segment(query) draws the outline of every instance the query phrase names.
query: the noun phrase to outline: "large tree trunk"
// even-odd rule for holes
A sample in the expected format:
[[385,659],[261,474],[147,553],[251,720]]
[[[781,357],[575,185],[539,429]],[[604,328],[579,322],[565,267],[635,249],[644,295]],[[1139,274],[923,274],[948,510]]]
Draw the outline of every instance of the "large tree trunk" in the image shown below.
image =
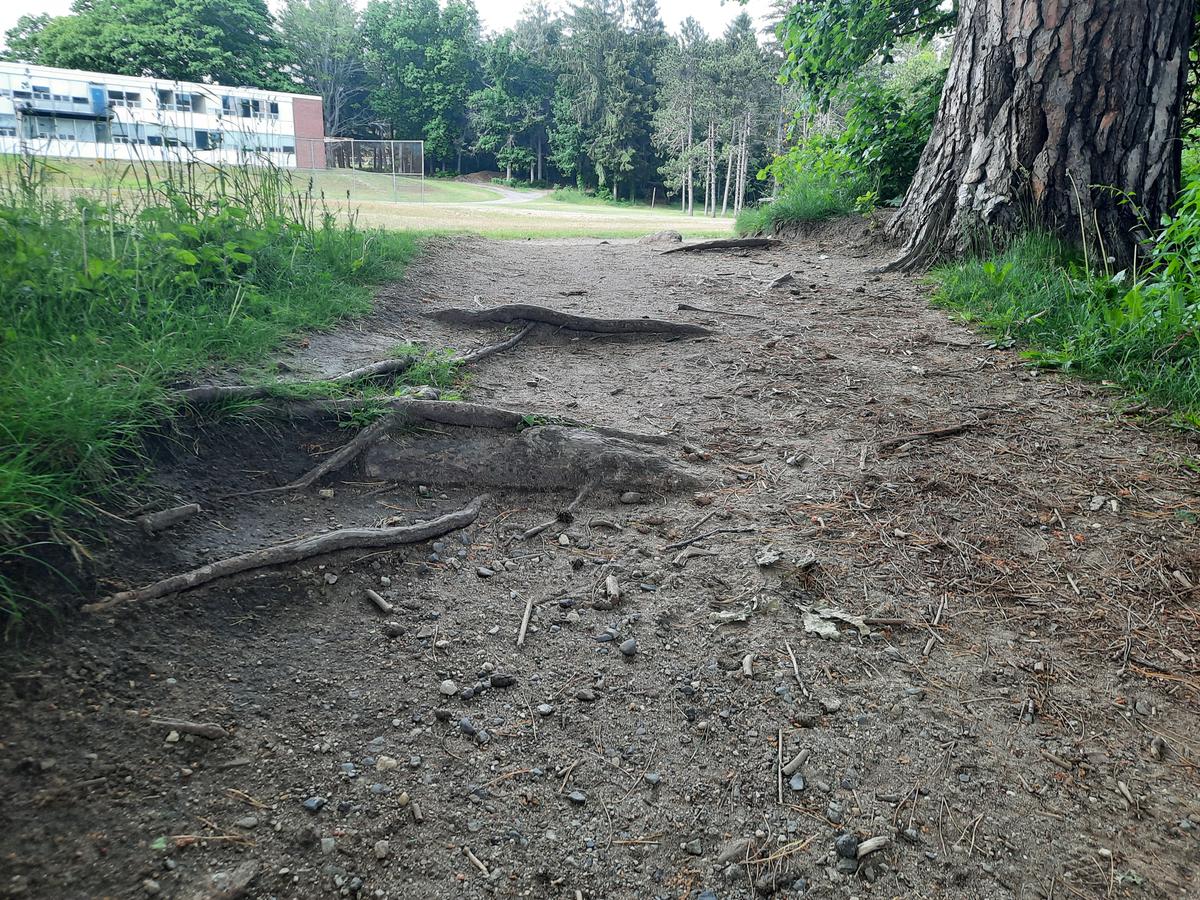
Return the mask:
[[916,176],[889,230],[908,241],[895,267],[914,270],[1025,229],[1045,229],[1074,245],[1124,264],[1131,258],[1142,220],[1154,226],[1170,208],[1181,176],[1179,129],[1192,25],[1192,2],[1174,0],[965,0],[938,115]]

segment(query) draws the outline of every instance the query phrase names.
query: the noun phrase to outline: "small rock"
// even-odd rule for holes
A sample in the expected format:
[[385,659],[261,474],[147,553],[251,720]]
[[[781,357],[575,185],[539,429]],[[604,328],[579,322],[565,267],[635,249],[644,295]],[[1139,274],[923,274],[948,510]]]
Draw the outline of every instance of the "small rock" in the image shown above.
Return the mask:
[[386,859],[390,851],[390,842],[387,840],[379,840],[374,845],[374,850],[375,856],[378,860],[382,860]]
[[405,634],[405,626],[399,622],[389,621],[384,624],[383,628],[383,632],[385,636],[391,639],[399,638]]
[[375,766],[377,770],[383,772],[392,770],[398,768],[399,762],[395,758],[385,755],[381,755],[376,759]]
[[819,700],[821,706],[826,713],[832,714],[838,712],[842,706],[842,700],[832,697],[826,697]]
[[240,818],[235,822],[235,826],[247,830],[256,828],[259,823],[258,817],[250,815]]
[[443,695],[448,696],[452,696],[458,693],[458,687],[454,680],[450,679],[446,679],[439,685],[439,692]]
[[620,495],[619,502],[623,504],[630,505],[639,504],[643,502],[643,496],[641,493],[634,491],[626,491]]
[[496,573],[492,568],[481,566],[476,569],[477,576],[485,579],[493,577]]
[[173,730],[168,733],[165,739],[166,743],[176,743],[180,741],[181,737],[180,732]]
[[590,688],[583,688],[576,693],[576,699],[577,699],[583,702],[594,702],[597,698],[595,691]]
[[537,706],[536,710],[538,714],[544,717],[548,717],[554,713],[555,709],[551,704],[544,703]]
[[652,786],[657,786],[661,781],[661,775],[654,772],[647,772],[643,777],[646,782]]
[[839,857],[836,866],[836,871],[849,875],[854,874],[858,869],[859,864],[856,859],[843,857]]
[[513,686],[517,683],[517,678],[512,674],[495,673],[490,676],[489,681],[491,687],[496,688],[505,688]]
[[320,840],[321,852],[324,854],[332,854],[336,848],[336,842],[334,838],[330,837],[325,837]]
[[145,879],[142,883],[142,890],[148,895],[153,896],[159,894],[161,890],[161,886],[160,883],[153,879]]
[[328,572],[324,574],[324,580],[327,585],[334,585],[338,580],[339,576],[336,574]]
[[797,770],[791,777],[789,781],[790,788],[794,791],[801,791],[805,790],[807,786],[807,782],[803,773]]
[[569,547],[571,543],[570,537],[564,532],[559,535],[557,542],[560,546]]
[[834,844],[834,849],[840,857],[852,859],[857,858],[859,847],[859,843],[858,839],[855,835],[848,833],[844,833],[836,838]]
[[630,638],[620,643],[619,648],[620,652],[627,657],[632,657],[638,652],[638,645],[635,638]]
[[476,736],[477,730],[469,718],[463,717],[459,722],[459,727],[462,732],[468,736]]
[[748,858],[751,841],[747,838],[741,838],[726,843],[719,852],[716,861],[718,866],[723,866],[732,863],[739,863]]
[[302,803],[305,809],[312,813],[316,813],[326,805],[326,799],[319,796],[311,796]]
[[694,856],[703,856],[703,850],[701,842],[699,839],[693,839],[685,844],[684,849],[687,854]]
[[567,799],[572,803],[576,805],[583,805],[587,800],[586,796],[583,792],[576,790],[567,795]]

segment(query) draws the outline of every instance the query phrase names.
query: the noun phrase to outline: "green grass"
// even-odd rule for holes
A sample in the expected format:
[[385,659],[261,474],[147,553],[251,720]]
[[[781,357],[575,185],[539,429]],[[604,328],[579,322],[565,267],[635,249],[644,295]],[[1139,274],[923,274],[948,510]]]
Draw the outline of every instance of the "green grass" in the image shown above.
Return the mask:
[[773,201],[756,207],[743,209],[736,219],[735,230],[739,235],[772,234],[789,225],[820,221],[856,212],[859,197],[865,193],[864,183],[850,178],[837,180],[818,176],[795,175],[788,183],[785,190]]
[[0,600],[0,614],[10,628],[22,615],[22,600],[4,580],[6,566],[33,540],[62,537],[97,502],[116,502],[122,486],[141,470],[142,438],[172,416],[169,387],[204,369],[259,361],[289,337],[368,310],[372,301],[368,285],[398,276],[418,247],[414,235],[366,230],[322,212],[312,199],[292,192],[282,172],[241,170],[218,182],[189,166],[133,173],[137,188],[122,191],[119,203],[64,196],[45,185],[54,174],[35,161],[32,179],[21,180],[12,169],[0,182],[0,549]]
[[[405,176],[393,178],[390,174],[355,170],[302,170],[276,170],[293,190],[321,199],[359,202],[378,201],[442,203],[464,203],[494,201],[501,195],[487,186],[466,182]],[[71,193],[80,192],[98,193],[128,191],[138,192],[145,178],[162,179],[172,177],[173,166],[167,163],[149,162],[132,164],[124,161],[54,159],[42,161],[40,174],[45,188]],[[14,175],[20,164],[19,157],[0,154],[0,175]],[[197,173],[197,177],[210,181],[217,178],[216,170],[211,168]]]
[[940,268],[931,273],[937,288],[936,301],[992,333],[1000,346],[1020,345],[1032,363],[1118,384],[1150,403],[1170,408],[1180,426],[1200,428],[1200,283],[1192,269],[1200,234],[1179,225],[1196,216],[1195,184],[1187,192],[1174,226],[1165,230],[1148,265],[1134,278],[1130,273],[1100,274],[1088,271],[1054,239],[1036,235],[1022,236],[1000,255]]

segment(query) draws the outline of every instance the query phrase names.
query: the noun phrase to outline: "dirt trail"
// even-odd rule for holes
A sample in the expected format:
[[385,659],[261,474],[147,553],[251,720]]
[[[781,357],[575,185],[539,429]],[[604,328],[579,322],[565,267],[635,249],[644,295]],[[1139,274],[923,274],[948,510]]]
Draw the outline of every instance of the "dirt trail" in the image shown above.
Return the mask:
[[[1196,443],[1117,415],[1106,389],[1036,372],[928,306],[921,290],[897,276],[873,274],[884,251],[848,230],[769,251],[660,257],[661,247],[605,242],[437,241],[363,322],[313,339],[286,362],[297,373],[330,374],[377,358],[400,339],[463,349],[497,340],[505,330],[444,325],[425,314],[444,307],[530,302],[584,315],[647,316],[709,324],[717,336],[668,342],[547,331],[478,366],[466,391],[471,400],[679,437],[672,454],[707,481],[700,491],[625,499],[599,493],[530,543],[514,536],[567,504],[570,494],[493,493],[476,525],[435,543],[392,552],[346,552],[67,624],[59,638],[16,665],[4,689],[0,897],[214,897],[211,874],[250,880],[245,897],[602,897],[1200,897],[1200,753]],[[137,548],[118,540],[101,560],[97,595],[300,534],[447,512],[474,494],[469,485],[441,490],[431,460],[428,487],[382,485],[358,471],[328,484],[333,496],[220,497],[296,476],[349,435],[302,424],[231,423],[162,449],[156,485],[209,511]],[[155,717],[221,724],[230,735],[213,741],[150,722]],[[398,606],[385,618],[364,597],[369,587]],[[527,600],[533,603],[526,643],[514,646]],[[613,609],[604,586],[613,575],[622,595]],[[781,779],[778,766],[808,755]]]

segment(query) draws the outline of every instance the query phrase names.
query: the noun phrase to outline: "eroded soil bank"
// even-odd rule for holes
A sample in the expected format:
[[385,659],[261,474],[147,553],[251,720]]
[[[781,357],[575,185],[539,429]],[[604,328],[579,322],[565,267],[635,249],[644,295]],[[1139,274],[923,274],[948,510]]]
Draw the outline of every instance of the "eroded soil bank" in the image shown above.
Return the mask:
[[[1200,804],[1197,800],[1200,562],[1195,442],[1116,413],[1111,390],[1040,373],[930,307],[919,285],[872,271],[885,257],[869,236],[847,231],[760,251],[660,256],[662,246],[591,241],[435,243],[365,322],[311,340],[284,361],[293,372],[328,375],[378,358],[402,339],[462,349],[500,339],[505,329],[444,324],[429,312],[524,301],[591,316],[650,316],[709,325],[715,335],[666,341],[548,331],[476,366],[465,392],[472,401],[668,436],[659,453],[699,479],[699,488],[624,497],[612,487],[586,495],[572,517],[525,541],[521,533],[561,511],[574,493],[493,490],[472,527],[406,550],[345,552],[68,622],[56,639],[10,665],[4,689],[0,895],[31,897],[672,897],[1183,897],[1200,895]],[[247,495],[293,478],[352,436],[346,429],[250,418],[230,420],[163,449],[153,488],[205,511],[153,540],[123,538],[99,556],[96,597],[276,541],[337,527],[430,519],[480,493],[473,484],[440,485],[434,456],[423,485],[373,479],[369,458],[310,492]],[[228,736],[209,741],[154,719],[218,723]],[[385,616],[365,596],[369,588],[396,608]],[[516,638],[531,604],[524,646]]]

